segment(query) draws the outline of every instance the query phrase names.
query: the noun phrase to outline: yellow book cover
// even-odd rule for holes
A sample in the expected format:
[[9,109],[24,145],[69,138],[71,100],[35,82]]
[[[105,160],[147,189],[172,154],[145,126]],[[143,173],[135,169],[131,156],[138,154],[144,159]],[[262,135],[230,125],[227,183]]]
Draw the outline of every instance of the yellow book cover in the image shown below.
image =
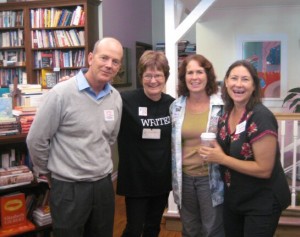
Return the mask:
[[58,22],[62,13],[62,10],[58,9],[56,9],[54,17],[54,24],[53,22],[54,25],[52,26],[57,27],[58,26]]
[[51,70],[53,69],[42,69],[41,72],[41,82],[42,88],[47,88],[47,78],[46,74],[54,72]]

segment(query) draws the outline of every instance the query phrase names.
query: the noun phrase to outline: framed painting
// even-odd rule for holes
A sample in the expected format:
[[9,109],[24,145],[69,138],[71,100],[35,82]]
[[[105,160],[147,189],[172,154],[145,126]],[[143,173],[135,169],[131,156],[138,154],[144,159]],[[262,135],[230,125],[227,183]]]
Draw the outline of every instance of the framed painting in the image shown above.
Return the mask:
[[112,85],[115,87],[122,87],[131,86],[131,82],[129,80],[129,49],[123,47],[123,52],[124,52],[122,64],[120,69],[116,76],[114,78],[112,82]]
[[257,70],[260,80],[262,90],[262,94],[264,99],[278,100],[282,100],[282,99],[286,93],[287,85],[287,38],[283,35],[246,35],[238,37],[238,59],[245,59],[249,61],[254,65]]

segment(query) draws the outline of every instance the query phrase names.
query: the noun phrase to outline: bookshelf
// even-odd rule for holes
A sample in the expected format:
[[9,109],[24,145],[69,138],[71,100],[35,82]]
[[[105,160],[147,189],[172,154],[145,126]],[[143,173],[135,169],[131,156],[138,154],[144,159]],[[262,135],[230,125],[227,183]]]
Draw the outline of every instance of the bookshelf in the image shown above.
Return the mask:
[[[4,87],[13,82],[13,77],[18,77],[18,82],[22,83],[25,81],[30,84],[41,83],[43,88],[50,88],[54,85],[56,80],[64,75],[68,75],[72,72],[76,72],[81,68],[87,66],[87,58],[88,54],[92,49],[95,42],[99,39],[98,10],[99,0],[53,0],[41,1],[37,1],[0,3],[0,72],[1,86]],[[7,25],[7,15],[14,15],[15,23],[12,25]],[[17,58],[15,63],[11,62],[11,58]],[[1,41],[1,37],[6,40]],[[1,24],[2,21],[6,24]],[[48,78],[46,81],[46,74]]]
[[[3,236],[50,236],[51,230],[52,228],[50,223],[44,226],[40,226],[35,223],[33,216],[33,212],[42,200],[47,200],[45,198],[48,188],[48,184],[44,182],[37,182],[37,180],[18,186],[19,185],[9,185],[0,187],[0,199],[5,196],[12,194],[18,193],[22,193],[25,195],[26,211],[26,217],[27,219],[26,224],[14,225],[6,228],[0,227],[0,237]],[[17,156],[27,156],[26,134],[16,134],[18,135],[0,136],[0,155],[5,152],[13,149],[15,151],[16,159],[17,161]],[[30,164],[25,164],[28,165],[30,168]]]
[[12,82],[11,78],[17,77],[20,82],[25,71],[25,57],[24,34],[24,9],[15,7],[17,8],[14,8],[0,11],[0,74],[0,83],[1,87],[7,87],[9,83],[13,83]]
[[[80,68],[88,66],[87,58],[90,51],[92,51],[94,44],[99,38],[98,13],[98,6],[101,1],[97,0],[38,0],[36,1],[20,1],[4,3],[0,3],[0,87],[8,87],[17,80],[19,84],[27,82],[29,84],[42,84],[43,88],[47,88],[52,87],[56,79],[61,77],[65,73],[69,75],[72,71],[78,71]],[[28,157],[26,142],[26,134],[16,134],[18,135],[0,136],[0,154],[8,152],[6,156],[10,156],[12,150],[24,157]],[[25,193],[26,199],[33,194],[40,195],[48,189],[47,183],[38,183],[34,181],[29,184],[0,189],[0,197],[18,191]],[[52,229],[50,224],[44,227],[35,227],[31,236],[38,236],[37,232],[46,232]],[[30,167],[30,162],[27,158],[28,163],[24,163]],[[17,233],[23,236],[27,234]]]

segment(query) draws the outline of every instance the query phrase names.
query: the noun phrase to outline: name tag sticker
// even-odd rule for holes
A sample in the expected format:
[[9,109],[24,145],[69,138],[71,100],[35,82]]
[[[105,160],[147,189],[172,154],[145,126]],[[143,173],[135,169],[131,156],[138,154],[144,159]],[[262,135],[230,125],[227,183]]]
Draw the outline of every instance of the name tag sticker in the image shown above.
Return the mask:
[[147,116],[147,107],[139,107],[139,116]]
[[145,139],[160,139],[161,135],[161,129],[152,129],[144,128],[143,131],[142,138]]
[[105,121],[114,121],[115,120],[114,117],[114,111],[112,110],[104,110],[104,115]]
[[245,121],[241,123],[236,126],[236,130],[235,134],[239,134],[245,131],[246,125],[246,121]]

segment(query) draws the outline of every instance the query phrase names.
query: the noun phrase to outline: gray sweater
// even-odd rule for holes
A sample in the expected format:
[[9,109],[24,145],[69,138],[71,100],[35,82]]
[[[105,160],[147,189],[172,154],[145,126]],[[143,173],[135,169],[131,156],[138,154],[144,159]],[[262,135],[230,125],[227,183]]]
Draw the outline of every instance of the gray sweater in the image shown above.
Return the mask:
[[40,174],[52,173],[52,177],[60,180],[69,181],[95,181],[105,177],[112,172],[113,164],[111,158],[111,146],[116,140],[120,125],[122,106],[122,101],[119,92],[112,87],[111,92],[101,99],[97,101],[84,91],[79,91],[75,76],[67,81],[58,84],[46,94],[33,122],[27,137],[27,143],[30,155],[36,171]]

